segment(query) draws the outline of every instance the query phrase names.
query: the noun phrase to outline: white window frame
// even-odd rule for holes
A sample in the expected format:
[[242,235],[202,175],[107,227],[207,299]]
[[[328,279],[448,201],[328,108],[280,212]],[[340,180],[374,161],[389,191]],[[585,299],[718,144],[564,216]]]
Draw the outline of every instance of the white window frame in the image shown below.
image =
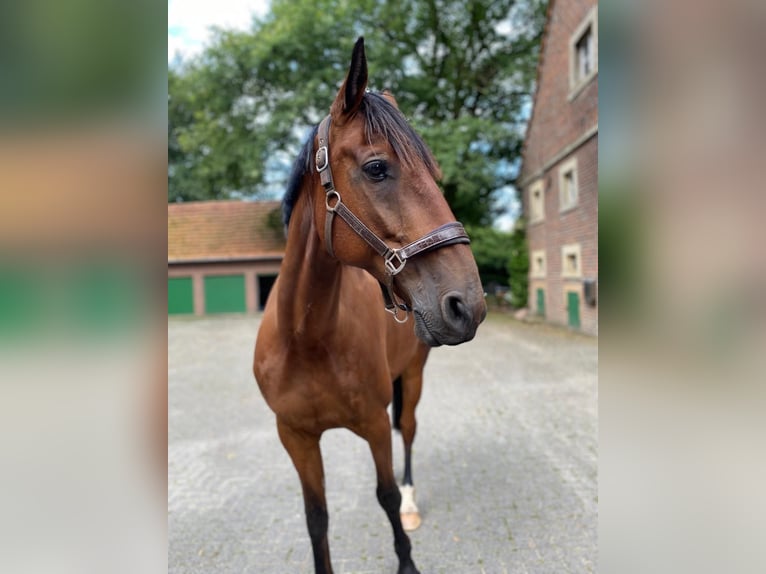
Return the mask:
[[[547,267],[546,252],[544,248],[540,250],[533,250],[531,253],[531,277],[539,279],[545,278],[547,274]],[[542,263],[539,267],[537,263],[541,259]]]
[[[569,45],[569,86],[570,88],[569,99],[573,99],[598,73],[598,7],[594,6],[587,14],[570,38]],[[579,73],[578,63],[577,45],[582,38],[590,26],[592,40],[591,51],[592,64],[589,73],[581,77]]]
[[[578,279],[582,277],[582,266],[581,246],[579,243],[563,245],[561,249],[561,274],[562,278],[573,279]],[[576,269],[572,270],[568,269],[567,261],[572,254],[576,257]]]
[[[559,195],[559,212],[567,211],[577,207],[579,200],[579,191],[578,168],[577,158],[573,157],[561,164],[558,171]],[[574,198],[569,198],[565,196],[565,189],[566,175],[572,171],[572,179],[574,187]]]
[[[541,178],[533,183],[529,188],[529,223],[531,224],[546,220],[545,219],[545,199],[544,180]],[[535,192],[539,190],[539,202],[535,198]]]

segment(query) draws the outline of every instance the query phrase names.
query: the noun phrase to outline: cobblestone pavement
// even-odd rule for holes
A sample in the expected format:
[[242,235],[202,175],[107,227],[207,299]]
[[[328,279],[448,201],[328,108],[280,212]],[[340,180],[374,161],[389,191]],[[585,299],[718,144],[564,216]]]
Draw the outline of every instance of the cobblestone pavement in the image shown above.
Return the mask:
[[[460,346],[434,349],[427,364],[412,468],[424,525],[411,535],[414,561],[422,573],[490,574],[596,572],[597,565],[597,340],[539,324],[523,324],[503,315],[490,315],[472,342]],[[263,401],[250,370],[258,316],[169,320],[169,493],[169,573],[314,574],[297,475],[277,436],[273,415]],[[330,550],[336,574],[393,574],[397,567],[390,527],[376,500],[374,467],[366,443],[347,430],[327,432],[322,439],[330,520]],[[399,435],[394,435],[395,474],[402,476],[402,450]]]

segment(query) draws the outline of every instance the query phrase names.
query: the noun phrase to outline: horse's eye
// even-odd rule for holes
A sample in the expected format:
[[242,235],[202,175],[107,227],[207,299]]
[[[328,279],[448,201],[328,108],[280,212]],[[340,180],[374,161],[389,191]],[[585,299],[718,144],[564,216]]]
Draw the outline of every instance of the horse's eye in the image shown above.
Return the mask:
[[383,160],[373,160],[363,166],[363,170],[367,176],[369,178],[374,181],[382,181],[388,176],[388,166]]

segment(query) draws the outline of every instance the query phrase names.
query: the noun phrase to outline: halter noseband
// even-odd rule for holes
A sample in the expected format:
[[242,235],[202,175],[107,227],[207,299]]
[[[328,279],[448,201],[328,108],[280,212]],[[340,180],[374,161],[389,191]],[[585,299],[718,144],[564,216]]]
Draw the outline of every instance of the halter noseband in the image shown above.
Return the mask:
[[[393,277],[402,271],[409,259],[421,253],[459,243],[468,244],[470,240],[462,224],[456,221],[445,224],[433,230],[422,237],[400,248],[391,248],[350,211],[342,201],[340,193],[335,189],[330,166],[329,151],[329,130],[331,118],[328,114],[321,122],[318,129],[319,146],[315,156],[315,165],[326,193],[325,199],[327,214],[325,221],[325,244],[329,254],[335,258],[332,242],[332,224],[336,214],[348,224],[352,230],[374,249],[384,260],[385,267],[388,272],[388,281],[381,285],[385,301],[386,310],[392,314],[397,322],[404,323],[408,317],[407,313],[411,310],[405,303],[397,303],[393,288]],[[404,319],[400,320],[397,315],[398,308],[406,312]]]

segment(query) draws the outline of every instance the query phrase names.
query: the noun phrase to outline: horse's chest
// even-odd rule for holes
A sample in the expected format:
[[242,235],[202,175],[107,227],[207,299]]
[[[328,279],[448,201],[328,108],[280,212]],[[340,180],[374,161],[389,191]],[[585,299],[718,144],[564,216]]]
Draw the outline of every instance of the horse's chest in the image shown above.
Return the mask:
[[275,383],[267,400],[278,416],[291,419],[296,426],[308,426],[322,429],[353,425],[368,414],[371,409],[385,408],[391,398],[391,386],[384,364],[379,361],[361,361],[357,358],[334,354],[309,358],[296,355],[286,355],[281,367],[273,373]]

